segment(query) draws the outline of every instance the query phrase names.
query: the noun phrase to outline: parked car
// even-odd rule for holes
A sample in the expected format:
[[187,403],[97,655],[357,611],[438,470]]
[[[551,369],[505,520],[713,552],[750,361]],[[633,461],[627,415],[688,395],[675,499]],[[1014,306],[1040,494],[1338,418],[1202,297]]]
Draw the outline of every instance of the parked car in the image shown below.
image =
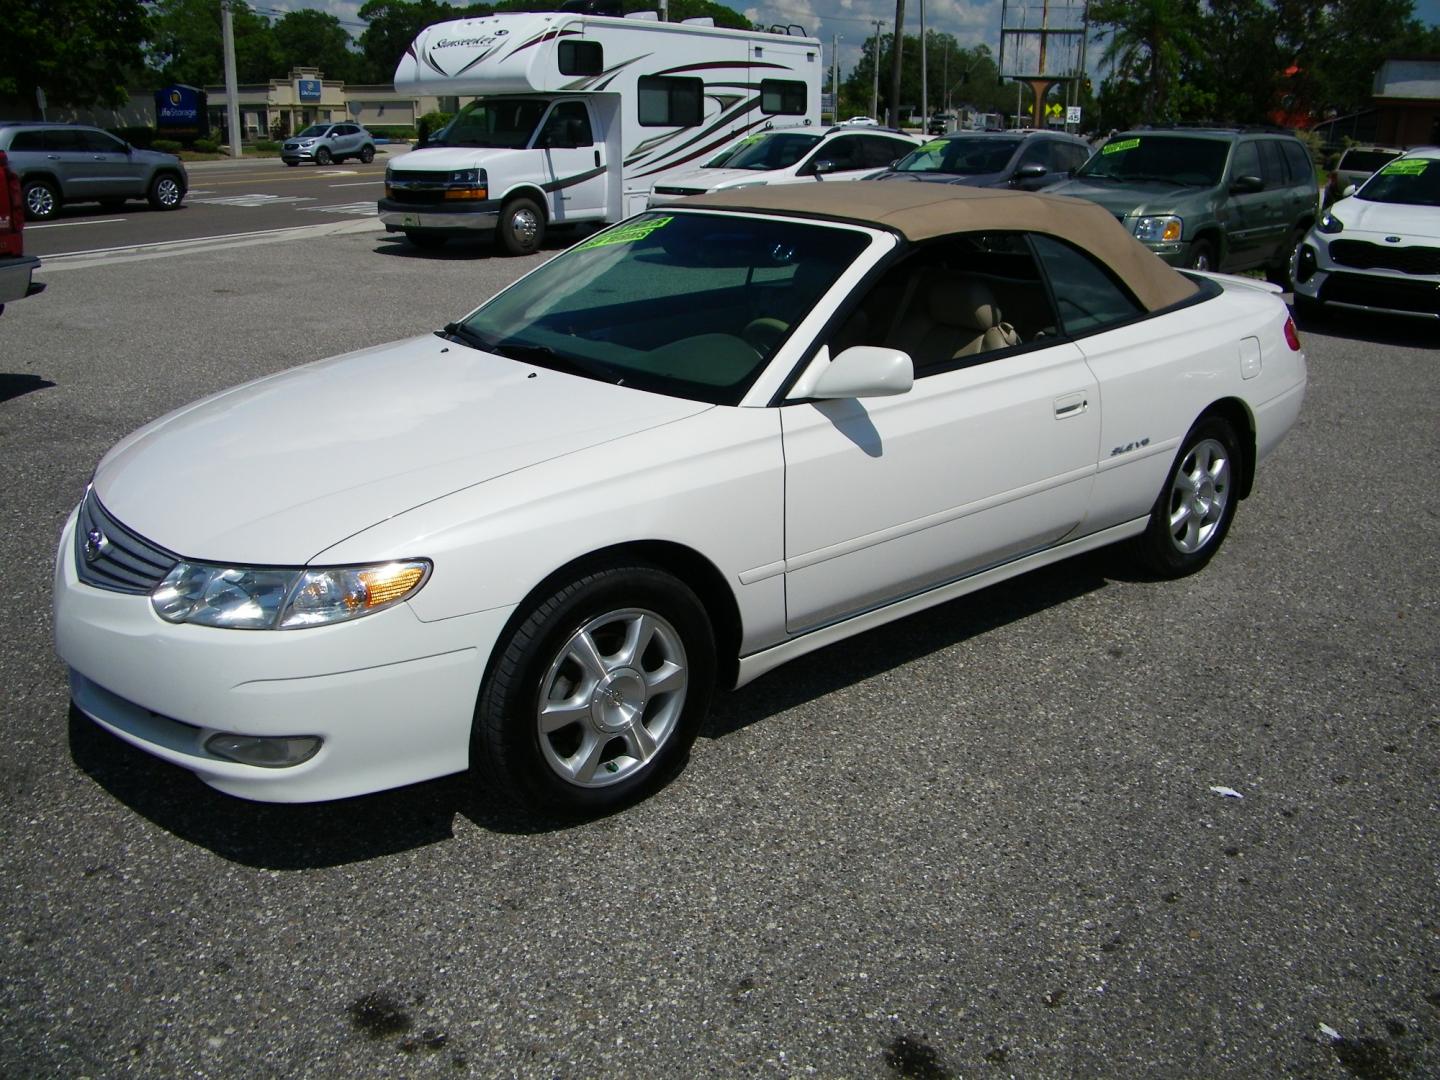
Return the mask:
[[7,154],[0,150],[0,313],[4,313],[4,304],[42,292],[45,284],[33,281],[33,273],[40,263],[39,258],[23,255],[24,210],[19,176],[9,166]]
[[1286,285],[1292,251],[1316,219],[1319,189],[1308,150],[1297,138],[1284,133],[1232,129],[1146,129],[1123,132],[1111,138],[1077,172],[1074,179],[1049,188],[1049,192],[1088,199],[1110,210],[1143,243],[1172,266],[1232,272],[1263,268],[1275,283]]
[[63,205],[96,201],[107,208],[118,209],[129,199],[145,198],[154,210],[174,210],[180,206],[188,187],[188,175],[178,156],[137,148],[103,130],[82,125],[23,122],[0,122],[0,151],[5,151],[20,179],[26,215],[29,220],[53,219]]
[[959,184],[981,187],[1009,186],[1027,190],[1036,190],[1066,179],[1090,157],[1090,147],[1083,139],[1063,133],[1033,130],[1000,133],[961,132],[925,143],[887,169],[871,175],[869,179],[892,181],[917,181]]
[[654,186],[647,204],[651,207],[668,204],[680,198],[713,191],[766,185],[861,179],[905,156],[921,143],[917,137],[892,129],[846,123],[825,129],[799,126],[766,130],[742,138],[718,166],[712,162]]
[[1342,194],[1350,185],[1359,185],[1386,164],[1405,153],[1401,148],[1377,146],[1358,146],[1348,148],[1342,152],[1333,171],[1336,178],[1336,186]]
[[354,122],[313,124],[281,143],[281,158],[287,166],[296,167],[303,161],[311,161],[322,166],[341,162],[353,157],[367,164],[374,160],[375,154],[374,137],[365,129]]
[[1296,313],[1312,317],[1332,308],[1435,319],[1440,318],[1440,149],[1432,147],[1413,150],[1380,167],[1354,194],[1329,207],[1295,252],[1293,271]]
[[606,812],[644,794],[682,766],[715,684],[735,686],[826,644],[1077,553],[1122,542],[1149,572],[1168,578],[1198,571],[1217,553],[1262,461],[1298,417],[1307,365],[1285,306],[1272,286],[1245,279],[1186,276],[1157,262],[1099,207],[1028,193],[903,184],[826,184],[725,191],[633,217],[568,249],[442,331],[296,368],[183,408],[127,437],[104,457],[63,531],[55,573],[54,632],[76,706],[110,732],[228,792],[263,801],[310,801],[356,795],[472,768],[476,782],[542,811]]

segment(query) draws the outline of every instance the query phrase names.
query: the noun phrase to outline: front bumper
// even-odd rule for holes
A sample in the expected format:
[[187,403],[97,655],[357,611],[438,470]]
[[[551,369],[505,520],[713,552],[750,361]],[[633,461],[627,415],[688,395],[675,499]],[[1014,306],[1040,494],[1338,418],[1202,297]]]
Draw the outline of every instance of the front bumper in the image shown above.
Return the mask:
[[433,233],[461,236],[482,232],[493,232],[498,228],[501,205],[493,201],[478,201],[465,205],[449,205],[426,203],[408,203],[382,198],[378,203],[378,216],[388,231],[421,230]]
[[1380,267],[1356,268],[1339,263],[1331,256],[1328,238],[1312,232],[1293,254],[1291,270],[1295,297],[1339,309],[1440,321],[1440,274],[1415,274]]
[[37,256],[21,256],[0,258],[0,305],[32,295],[44,290],[45,285],[32,280],[33,271],[39,267],[40,261]]
[[[504,608],[431,623],[422,622],[406,604],[350,623],[296,631],[240,631],[167,623],[154,613],[148,597],[109,592],[79,582],[75,566],[73,513],[61,536],[54,581],[54,622],[57,652],[68,667],[72,699],[81,711],[122,739],[155,756],[194,772],[202,781],[228,794],[266,802],[308,802],[348,797],[405,785],[467,769],[472,714],[485,665],[512,608]],[[300,764],[280,769],[241,764],[208,752],[205,741],[219,732],[253,736],[317,736],[323,741],[316,755]]]

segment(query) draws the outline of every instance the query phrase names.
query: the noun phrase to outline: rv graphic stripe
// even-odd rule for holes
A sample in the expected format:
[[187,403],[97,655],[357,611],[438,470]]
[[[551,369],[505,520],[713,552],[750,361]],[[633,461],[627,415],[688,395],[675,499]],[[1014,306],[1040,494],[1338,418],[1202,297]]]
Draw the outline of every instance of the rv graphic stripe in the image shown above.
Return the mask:
[[540,185],[542,189],[547,194],[577,185],[605,174],[607,170],[604,166],[579,174]]

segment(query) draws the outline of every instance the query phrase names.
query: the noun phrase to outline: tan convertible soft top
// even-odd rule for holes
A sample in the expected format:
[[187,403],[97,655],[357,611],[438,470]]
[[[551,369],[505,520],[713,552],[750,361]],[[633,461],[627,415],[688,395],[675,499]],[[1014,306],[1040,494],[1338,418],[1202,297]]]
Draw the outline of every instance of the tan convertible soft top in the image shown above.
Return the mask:
[[673,208],[712,208],[814,216],[895,230],[911,241],[923,241],[953,233],[986,230],[1013,230],[1046,233],[1074,244],[1107,264],[1148,310],[1155,311],[1194,296],[1198,287],[1143,246],[1105,209],[1087,201],[1067,197],[919,182],[831,182],[756,187],[691,197],[673,204]]

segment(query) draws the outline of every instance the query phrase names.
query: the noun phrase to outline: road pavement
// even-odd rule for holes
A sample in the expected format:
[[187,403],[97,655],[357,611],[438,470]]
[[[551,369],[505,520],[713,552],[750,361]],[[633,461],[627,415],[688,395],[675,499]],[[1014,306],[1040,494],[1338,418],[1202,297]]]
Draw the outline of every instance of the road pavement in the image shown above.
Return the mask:
[[492,258],[484,248],[428,254],[386,240],[372,222],[338,218],[331,230],[60,260],[45,271],[49,289],[0,316],[0,726],[8,740],[0,766],[0,1073],[6,1076],[1193,1077],[1421,1078],[1440,1075],[1440,818],[1437,515],[1428,482],[1440,460],[1434,335],[1361,321],[1305,335],[1313,382],[1299,426],[1265,465],[1222,551],[1205,572],[1179,582],[1145,581],[1119,553],[1100,553],[1008,583],[801,659],[720,700],[684,775],[645,804],[605,820],[567,827],[517,816],[458,777],[339,804],[290,808],[237,802],[125,746],[69,711],[63,669],[50,650],[49,583],[56,536],[101,453],[128,430],[205,392],[332,353],[434,329],[541,259]]

